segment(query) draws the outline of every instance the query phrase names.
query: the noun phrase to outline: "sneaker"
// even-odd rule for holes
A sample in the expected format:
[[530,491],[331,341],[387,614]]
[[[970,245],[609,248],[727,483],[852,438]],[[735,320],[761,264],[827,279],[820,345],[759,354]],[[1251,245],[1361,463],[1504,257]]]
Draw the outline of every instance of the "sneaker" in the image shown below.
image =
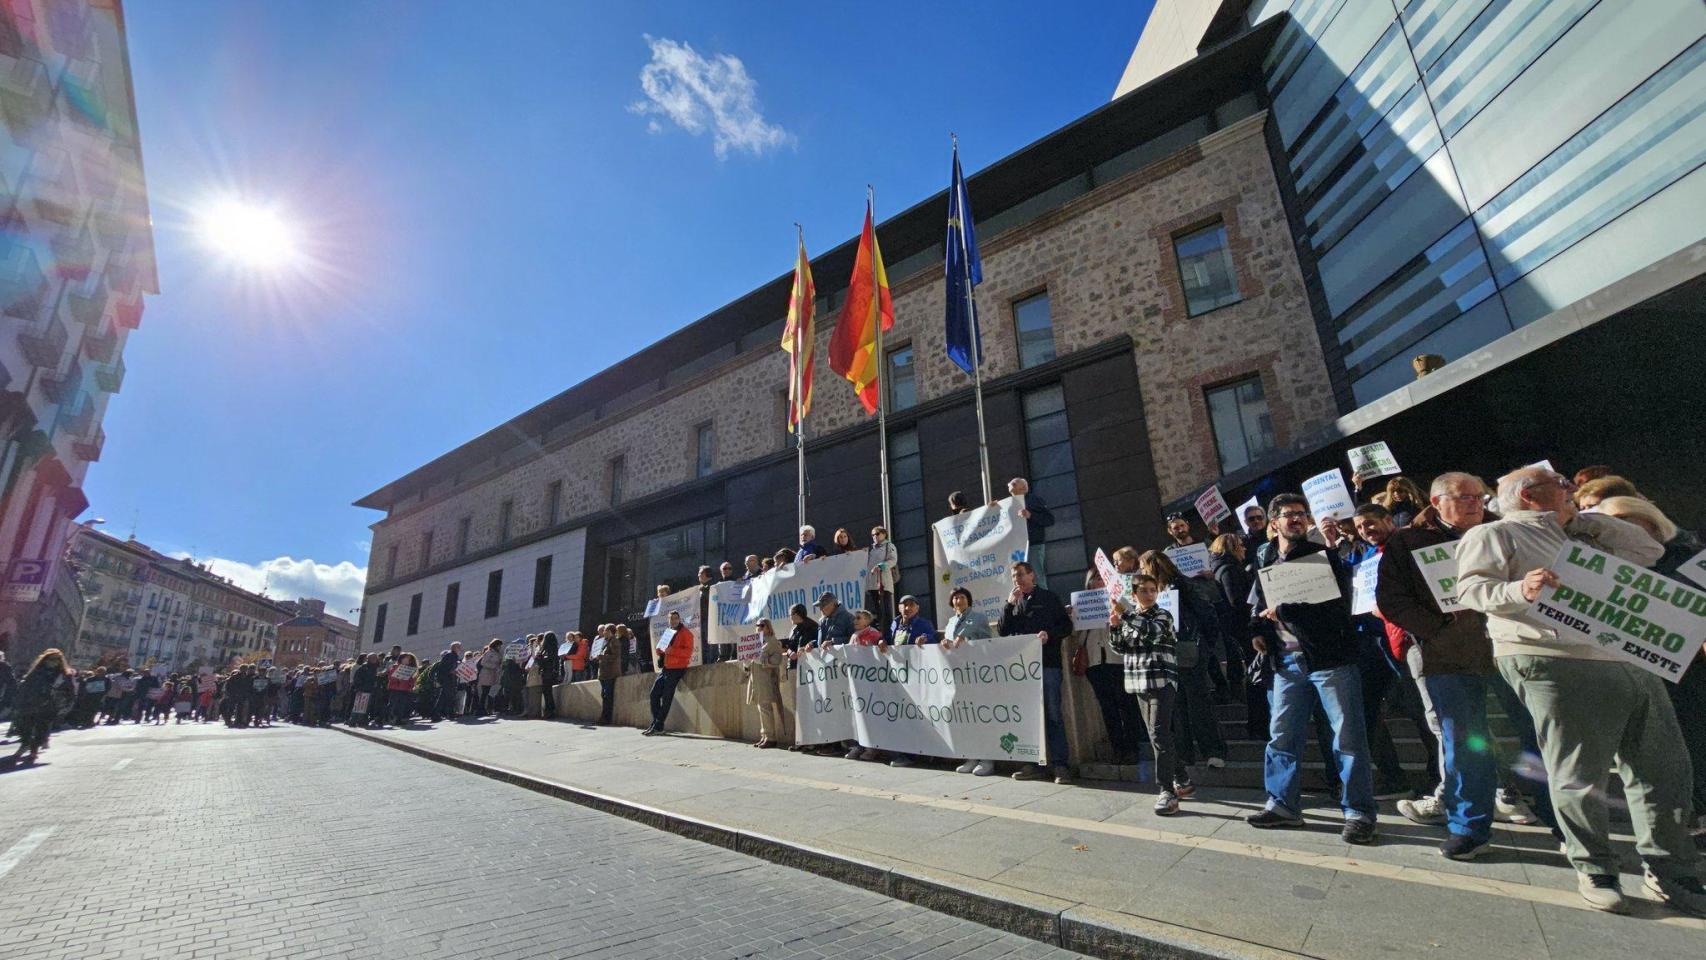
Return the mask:
[[1043,769],[1039,766],[1035,764],[1026,764],[1024,767],[1012,774],[1012,779],[1023,781],[1031,781],[1043,779],[1045,775]]
[[1618,877],[1610,874],[1591,874],[1583,873],[1578,875],[1578,890],[1582,897],[1595,909],[1618,914],[1627,913],[1628,903],[1620,891]]
[[654,736],[662,732],[656,728],[649,727],[641,731],[641,736]]
[[1415,797],[1415,791],[1407,785],[1387,783],[1377,786],[1374,796],[1375,800],[1394,800]]
[[1300,827],[1305,823],[1301,817],[1283,812],[1277,809],[1266,809],[1245,818],[1247,824],[1254,828],[1261,829],[1270,829]]
[[985,759],[977,761],[975,766],[971,772],[974,776],[985,777],[994,775],[996,771],[994,761]]
[[1053,782],[1059,785],[1067,785],[1074,782],[1073,776],[1069,767],[1063,766],[1057,766],[1053,768]]
[[889,766],[897,768],[908,768],[914,766],[915,762],[912,758],[902,755],[895,758],[889,761]]
[[1173,786],[1173,793],[1180,799],[1190,799],[1195,796],[1197,789],[1194,783],[1187,779],[1185,780],[1176,780]]
[[860,759],[867,761],[878,761],[880,758],[880,752],[873,748],[864,748],[861,753]]
[[1678,911],[1698,916],[1706,916],[1706,889],[1697,877],[1687,877],[1663,879],[1647,871],[1644,881],[1646,889]]
[[1447,822],[1448,818],[1438,798],[1430,795],[1417,799],[1407,799],[1399,800],[1396,806],[1399,813],[1412,822],[1423,825],[1441,825]]
[[957,773],[968,774],[973,773],[979,764],[977,760],[968,759],[954,769]]
[[1454,834],[1440,847],[1440,852],[1445,858],[1456,861],[1469,861],[1474,859],[1490,847],[1490,840],[1477,841],[1469,836]]
[[1373,821],[1356,818],[1346,820],[1340,837],[1344,843],[1356,845],[1373,845],[1377,839],[1376,827]]
[[863,747],[855,746],[846,751],[844,759],[855,760],[861,759],[863,752]]
[[1163,790],[1157,797],[1154,807],[1155,814],[1159,816],[1171,816],[1177,814],[1179,809],[1179,801],[1177,796],[1170,791]]
[[1224,757],[1216,756],[1210,756],[1205,762],[1208,767],[1215,769],[1220,769],[1225,767],[1226,761]]
[[1518,796],[1513,796],[1508,800],[1503,796],[1496,796],[1495,801],[1495,819],[1502,822],[1524,825],[1538,823],[1538,818],[1526,802]]

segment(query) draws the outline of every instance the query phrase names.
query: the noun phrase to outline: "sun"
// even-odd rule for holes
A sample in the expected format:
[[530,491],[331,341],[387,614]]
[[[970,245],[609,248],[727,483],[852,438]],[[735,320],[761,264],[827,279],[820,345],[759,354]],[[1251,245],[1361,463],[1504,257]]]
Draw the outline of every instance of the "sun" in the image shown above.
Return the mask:
[[298,236],[289,223],[272,207],[244,201],[225,199],[210,204],[199,217],[199,233],[204,244],[212,251],[250,268],[268,270],[285,267],[298,257]]

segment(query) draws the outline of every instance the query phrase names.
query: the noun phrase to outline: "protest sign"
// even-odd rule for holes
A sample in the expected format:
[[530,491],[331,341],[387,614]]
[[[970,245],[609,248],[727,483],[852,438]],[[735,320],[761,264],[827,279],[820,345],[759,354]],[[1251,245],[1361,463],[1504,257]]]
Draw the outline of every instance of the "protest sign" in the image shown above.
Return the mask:
[[1400,474],[1400,469],[1386,442],[1382,441],[1350,449],[1348,453],[1348,459],[1353,475],[1361,474],[1365,479]]
[[740,636],[736,642],[736,648],[737,658],[742,661],[750,661],[757,660],[762,653],[764,645],[763,634],[755,630],[749,634]]
[[1702,550],[1680,566],[1677,576],[1690,582],[1697,586],[1706,588],[1706,550]]
[[391,679],[400,680],[410,680],[414,678],[416,673],[417,667],[404,664],[398,664],[393,669],[390,675]]
[[602,657],[608,649],[609,639],[606,635],[600,634],[594,638],[589,653],[590,659],[595,661]]
[[327,669],[319,672],[317,676],[318,683],[322,685],[331,685],[336,683],[337,675],[337,671],[332,669]]
[[1528,608],[1531,621],[1550,627],[1563,640],[1597,645],[1601,651],[1643,668],[1673,683],[1678,682],[1706,641],[1706,593],[1578,542],[1570,541],[1562,546],[1550,566],[1558,584],[1543,589]]
[[1106,628],[1112,607],[1111,601],[1105,588],[1081,591],[1074,591],[1071,595],[1071,608],[1074,630]]
[[1380,554],[1374,554],[1364,560],[1354,568],[1352,580],[1353,588],[1351,611],[1352,615],[1370,614],[1375,612]]
[[1247,533],[1257,533],[1261,531],[1254,530],[1245,525],[1245,518],[1248,512],[1252,508],[1260,508],[1261,505],[1256,497],[1252,496],[1247,500],[1238,505],[1236,509],[1236,514],[1240,527]]
[[1204,525],[1212,532],[1217,531],[1217,525],[1222,519],[1231,516],[1231,511],[1217,485],[1212,485],[1195,499],[1195,507]]
[[521,661],[528,657],[528,643],[523,637],[504,642],[503,653],[504,659]]
[[455,673],[457,679],[462,682],[471,682],[476,679],[478,672],[477,664],[473,661],[466,660],[458,664]]
[[1027,525],[1021,512],[1024,508],[1022,497],[1009,497],[996,503],[939,520],[932,527],[932,547],[936,574],[935,599],[937,612],[950,610],[949,596],[954,588],[965,587],[972,595],[971,615],[994,625],[999,619],[1002,607],[1012,588],[1008,575],[1009,563],[1027,558],[1029,547]]
[[369,712],[370,694],[366,692],[362,692],[355,695],[352,707],[352,714],[359,716],[364,716]]
[[1272,608],[1285,603],[1319,603],[1340,599],[1343,595],[1326,553],[1314,553],[1295,560],[1271,564],[1258,572],[1265,602]]
[[1179,607],[1179,592],[1177,588],[1168,589],[1157,594],[1157,604],[1171,616],[1173,628],[1178,631],[1180,614]]
[[1130,586],[1128,577],[1120,573],[1102,549],[1098,548],[1094,556],[1094,563],[1109,598],[1110,605],[1123,605]]
[[1541,468],[1550,473],[1558,473],[1549,459],[1543,459],[1527,465],[1524,469],[1537,467]]
[[711,585],[708,611],[710,622],[706,625],[707,641],[714,644],[738,644],[743,637],[756,633],[756,623],[748,623],[748,597],[753,582],[732,580]]
[[[655,600],[655,613],[648,618],[649,637],[654,638],[654,646],[660,645],[656,641],[668,631],[668,613],[673,612],[679,613],[683,625],[695,630],[699,628],[701,591],[696,585]],[[691,664],[697,665],[701,662],[700,644],[694,643]]]
[[1311,513],[1316,521],[1328,518],[1343,520],[1351,518],[1355,510],[1355,502],[1345,484],[1341,471],[1335,468],[1303,481],[1302,491],[1308,503]]
[[802,653],[793,679],[801,745],[855,740],[864,747],[937,757],[1043,762],[1042,649],[1032,636],[986,639],[946,651],[935,644],[896,646],[885,655],[872,646],[844,645],[827,652]]
[[1456,593],[1457,571],[1456,555],[1459,545],[1458,540],[1416,549],[1412,555],[1442,613],[1451,613],[1465,609],[1458,600]]
[[775,624],[788,624],[790,607],[801,603],[814,612],[819,598],[826,593],[834,594],[841,605],[852,611],[863,606],[865,583],[868,570],[865,551],[856,552],[778,566],[747,582],[748,594],[742,624],[752,624],[761,618],[768,618]]
[[1183,576],[1205,575],[1209,573],[1210,552],[1207,545],[1199,543],[1185,546],[1173,546],[1165,548],[1165,553]]
[[204,694],[209,694],[215,692],[217,688],[217,680],[211,675],[203,675],[198,680],[198,692]]

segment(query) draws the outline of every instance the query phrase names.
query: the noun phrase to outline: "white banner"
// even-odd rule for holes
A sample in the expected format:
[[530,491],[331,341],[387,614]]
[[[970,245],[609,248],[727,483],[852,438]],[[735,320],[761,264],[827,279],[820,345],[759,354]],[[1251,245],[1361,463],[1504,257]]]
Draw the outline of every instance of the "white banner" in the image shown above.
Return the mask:
[[1104,589],[1083,590],[1071,593],[1071,608],[1074,630],[1107,629],[1112,606],[1108,592]]
[[1355,511],[1355,503],[1339,469],[1335,468],[1310,478],[1302,483],[1302,490],[1314,519],[1318,521],[1328,518],[1346,520],[1352,517]]
[[1702,550],[1681,565],[1676,576],[1685,579],[1702,588],[1706,588],[1706,550]]
[[[759,634],[755,619],[749,622],[747,618],[752,581],[724,581],[712,585],[710,600],[710,623],[707,627],[709,643],[734,645],[738,648],[753,641]],[[789,622],[785,612],[782,617],[773,621],[773,627]]]
[[1024,508],[1022,498],[1010,497],[998,502],[937,521],[933,526],[933,553],[936,576],[935,600],[937,613],[950,610],[949,596],[954,588],[964,587],[973,595],[971,614],[993,625],[999,622],[1002,608],[1013,587],[1007,573],[1009,564],[1028,557],[1028,528],[1021,513]]
[[1211,534],[1216,532],[1219,521],[1231,515],[1231,511],[1217,485],[1212,485],[1195,500],[1195,507],[1201,519]]
[[1320,603],[1340,599],[1343,595],[1327,554],[1323,552],[1308,555],[1292,561],[1274,563],[1258,571],[1265,601],[1271,609],[1285,603]]
[[1376,608],[1376,596],[1380,555],[1374,554],[1365,559],[1354,568],[1352,580],[1353,586],[1351,613],[1355,615],[1374,613]]
[[1010,637],[975,641],[948,651],[938,645],[900,646],[883,655],[873,646],[843,645],[828,653],[802,653],[794,679],[801,745],[854,740],[866,747],[936,757],[1044,762],[1041,645],[1032,637]]
[[795,604],[803,604],[815,614],[817,601],[825,592],[835,595],[841,605],[851,611],[862,607],[867,573],[866,550],[779,566],[748,582],[747,608],[744,622],[750,624],[763,617],[768,617],[780,634],[792,628],[788,610]]
[[1459,545],[1459,541],[1451,541],[1417,549],[1412,554],[1413,560],[1423,575],[1441,612],[1449,613],[1465,610],[1464,606],[1458,601],[1456,588],[1457,580],[1457,566],[1456,555]]
[[673,611],[679,613],[682,621],[696,635],[693,647],[691,665],[699,665],[702,661],[698,632],[700,628],[700,587],[696,584],[681,591],[656,599],[647,607],[654,612],[648,619],[649,634],[654,651],[668,628],[668,614]]
[[1400,469],[1386,442],[1380,441],[1372,444],[1350,449],[1347,455],[1353,475],[1362,474],[1365,480],[1383,476],[1401,474]]
[[1170,546],[1163,550],[1182,575],[1189,576],[1205,575],[1209,573],[1210,553],[1208,545],[1199,543],[1185,546]]
[[1578,542],[1565,542],[1550,567],[1559,583],[1542,591],[1530,607],[1530,620],[1551,626],[1563,640],[1591,643],[1671,682],[1678,682],[1706,641],[1706,593]]

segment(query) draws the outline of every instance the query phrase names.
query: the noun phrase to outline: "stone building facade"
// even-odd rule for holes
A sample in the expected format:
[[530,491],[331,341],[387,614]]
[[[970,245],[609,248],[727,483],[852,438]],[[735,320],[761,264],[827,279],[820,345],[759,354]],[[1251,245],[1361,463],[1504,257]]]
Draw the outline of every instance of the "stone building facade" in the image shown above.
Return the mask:
[[[1072,441],[1072,481],[1056,485],[1085,529],[1058,550],[1063,572],[1081,576],[1085,550],[1159,534],[1161,503],[1192,493],[1221,474],[1207,391],[1231,381],[1257,381],[1277,439],[1318,429],[1337,415],[1267,136],[1268,116],[1253,96],[1251,50],[1233,49],[1192,77],[1188,70],[1163,82],[1198,90],[1157,90],[1179,114],[1114,104],[970,179],[986,278],[977,293],[985,348],[986,403],[995,484],[1034,468],[1045,405],[1063,403]],[[458,582],[462,606],[478,601],[487,567],[521,568],[536,544],[575,529],[587,532],[570,562],[585,571],[579,624],[625,616],[648,582],[615,592],[615,579],[635,576],[632,540],[658,569],[690,572],[689,553],[707,561],[768,553],[792,540],[794,475],[783,418],[788,359],[777,347],[786,283],[780,280],[358,502],[387,512],[373,527],[362,639],[374,643],[378,609],[386,608],[384,643],[399,642],[398,613],[425,592],[423,618],[435,628],[422,647],[472,637],[481,623],[456,636],[439,635],[435,594]],[[896,325],[884,344],[889,358],[909,355],[914,398],[892,405],[890,437],[920,446],[922,495],[894,508],[905,568],[919,565],[905,538],[922,536],[921,516],[934,520],[949,489],[978,489],[970,380],[944,354],[939,196],[878,225],[895,297]],[[827,346],[848,273],[852,240],[813,261],[819,293],[816,398],[807,422],[812,486],[808,515],[824,532],[844,524],[859,533],[878,518],[874,423],[827,364]],[[1207,228],[1218,237],[1227,272],[1223,306],[1187,309],[1179,241]],[[511,632],[566,628],[525,612],[502,623]],[[1045,330],[1021,343],[1020,324],[1033,324],[1044,296]],[[645,543],[659,529],[681,543]],[[922,592],[930,574],[909,569]]]

